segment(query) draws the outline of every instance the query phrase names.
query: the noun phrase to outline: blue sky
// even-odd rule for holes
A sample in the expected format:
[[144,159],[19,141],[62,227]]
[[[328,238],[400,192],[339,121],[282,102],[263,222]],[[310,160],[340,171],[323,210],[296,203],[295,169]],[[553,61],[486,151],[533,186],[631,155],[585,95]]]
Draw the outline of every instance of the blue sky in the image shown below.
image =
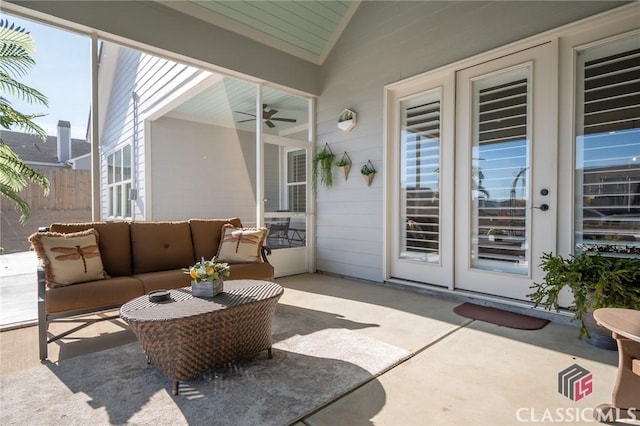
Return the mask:
[[19,81],[41,91],[49,100],[49,106],[30,104],[8,97],[15,109],[23,113],[47,113],[34,121],[50,135],[56,135],[57,124],[59,120],[70,121],[72,130],[72,137],[85,139],[90,109],[91,90],[90,75],[90,38],[15,17],[3,13],[5,18],[29,31],[35,41],[36,49],[34,56],[37,65],[24,77],[20,77]]

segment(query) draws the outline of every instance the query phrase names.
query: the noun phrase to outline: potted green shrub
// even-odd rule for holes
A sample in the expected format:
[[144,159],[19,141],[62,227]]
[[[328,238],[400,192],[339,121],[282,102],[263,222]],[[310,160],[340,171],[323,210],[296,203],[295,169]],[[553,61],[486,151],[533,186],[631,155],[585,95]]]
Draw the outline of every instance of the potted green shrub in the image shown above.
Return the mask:
[[335,156],[326,143],[325,147],[313,157],[312,164],[312,188],[315,192],[317,188],[318,178],[321,184],[327,188],[332,187],[332,167]]
[[[573,313],[573,320],[581,322],[579,339],[586,335],[589,342],[597,346],[615,349],[615,344],[609,331],[597,326],[592,316],[593,311],[599,308],[609,307],[626,308],[640,310],[640,258],[618,257],[606,257],[599,254],[590,254],[584,253],[565,257],[545,252],[541,259],[541,266],[545,273],[544,282],[535,284],[531,287],[534,291],[527,295],[536,306],[542,306],[549,310],[560,311],[559,297],[563,289],[569,288],[573,294],[574,302],[568,307]],[[606,335],[608,339],[601,337]]]

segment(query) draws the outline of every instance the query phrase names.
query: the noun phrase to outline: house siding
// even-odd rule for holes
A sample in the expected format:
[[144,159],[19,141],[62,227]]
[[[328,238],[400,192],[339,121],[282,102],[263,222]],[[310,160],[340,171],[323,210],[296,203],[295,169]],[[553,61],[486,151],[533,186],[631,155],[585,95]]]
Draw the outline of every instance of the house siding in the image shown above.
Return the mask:
[[[101,209],[103,218],[107,218],[108,206],[108,194],[105,190],[107,179],[106,157],[116,149],[127,143],[132,143],[134,162],[134,188],[138,188],[138,200],[134,203],[133,219],[149,219],[146,210],[147,194],[144,121],[146,115],[196,76],[204,72],[193,67],[171,61],[138,51],[109,43],[106,43],[104,55],[118,54],[116,71],[113,77],[112,90],[106,103],[106,113],[105,125],[101,132],[101,150],[102,154],[101,177],[103,191],[101,195]],[[137,115],[134,107],[134,92],[138,96]]]
[[[151,128],[153,168],[151,174],[153,197],[153,220],[182,220],[192,218],[222,218],[238,216],[244,225],[255,225],[255,176],[256,162],[254,134],[221,127],[170,118],[161,118],[152,123]],[[176,145],[180,145],[180,154],[176,155]]]
[[[385,85],[458,61],[621,5],[616,2],[363,2],[321,69],[320,78],[322,93],[317,102],[317,132],[318,150],[327,141],[334,153],[348,152],[354,164],[349,181],[337,177],[331,189],[319,187],[317,193],[317,239],[316,254],[317,270],[374,281],[384,281],[383,262],[384,220],[383,131],[384,125],[383,90]],[[358,125],[349,133],[341,132],[336,126],[338,116],[345,107],[356,111]],[[378,172],[371,186],[367,187],[358,171],[370,159]]]

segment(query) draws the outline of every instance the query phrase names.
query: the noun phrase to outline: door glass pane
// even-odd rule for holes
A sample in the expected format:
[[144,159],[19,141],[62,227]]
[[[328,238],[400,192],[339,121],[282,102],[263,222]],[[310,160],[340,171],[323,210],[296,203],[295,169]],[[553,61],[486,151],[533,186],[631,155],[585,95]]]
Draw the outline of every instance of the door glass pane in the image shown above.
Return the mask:
[[440,263],[440,166],[440,138],[441,126],[440,122],[441,108],[440,103],[441,95],[439,90],[400,102],[401,119],[400,132],[400,158],[401,164],[400,197],[400,258],[431,263]]
[[263,114],[262,127],[264,143],[264,186],[265,192],[264,217],[265,225],[269,230],[267,245],[272,249],[286,249],[306,246],[307,211],[307,160],[310,147],[309,118],[310,100],[269,87],[263,87]]
[[638,71],[640,67],[640,37],[636,36],[609,45],[601,46],[580,53],[578,63],[578,91],[576,158],[576,250],[628,256],[640,256],[640,107]]
[[529,72],[527,68],[513,71],[473,81],[473,134],[471,174],[471,228],[472,232],[471,263],[474,268],[526,274],[528,270],[528,250],[529,192],[528,188],[529,154]]

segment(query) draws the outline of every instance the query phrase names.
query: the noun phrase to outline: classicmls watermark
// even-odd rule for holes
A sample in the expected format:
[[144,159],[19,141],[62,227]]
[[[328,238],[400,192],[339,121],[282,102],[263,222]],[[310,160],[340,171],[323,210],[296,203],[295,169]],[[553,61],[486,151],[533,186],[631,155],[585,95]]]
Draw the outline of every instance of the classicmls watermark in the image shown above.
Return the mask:
[[574,401],[578,401],[592,393],[593,389],[593,378],[590,372],[577,364],[574,364],[558,374],[558,392],[561,394]]
[[[640,414],[636,408],[623,409],[602,406],[595,408],[559,407],[542,409],[530,407],[521,407],[516,410],[516,418],[520,423],[565,422],[571,423],[578,422],[612,422],[617,419],[624,418],[634,420],[640,418]],[[558,387],[558,392],[562,395],[575,402],[593,393],[593,378],[592,373],[577,364],[573,365],[559,372],[557,377]]]
[[592,422],[611,423],[619,419],[637,420],[640,416],[640,412],[634,408],[626,409],[618,409],[602,410],[598,408],[559,407],[555,408],[539,409],[531,407],[521,407],[516,410],[516,418],[518,422],[527,423],[560,423],[564,422],[571,423],[579,422],[584,423]]

